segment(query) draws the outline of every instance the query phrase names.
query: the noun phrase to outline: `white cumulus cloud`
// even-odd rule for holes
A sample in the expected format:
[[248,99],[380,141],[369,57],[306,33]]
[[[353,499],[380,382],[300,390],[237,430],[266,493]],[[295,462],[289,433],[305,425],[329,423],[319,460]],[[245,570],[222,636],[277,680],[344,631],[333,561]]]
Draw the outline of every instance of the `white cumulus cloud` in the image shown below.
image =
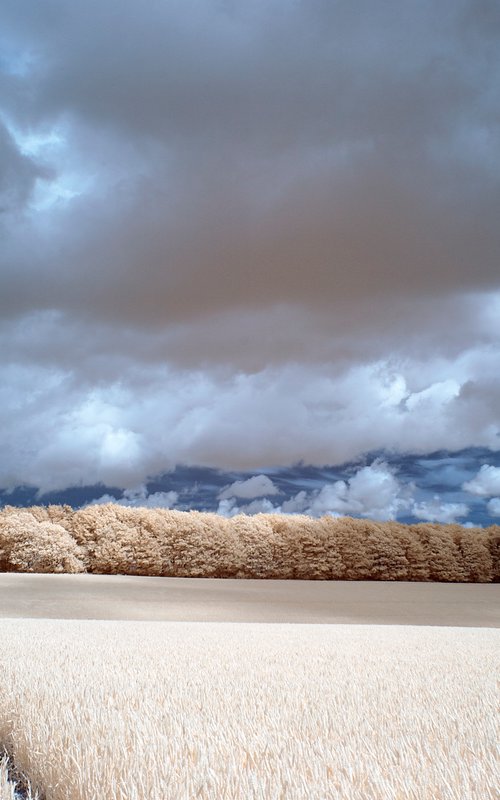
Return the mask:
[[280,494],[279,490],[267,476],[260,474],[243,481],[237,481],[221,490],[218,496],[222,501],[230,498],[237,498],[250,499]]
[[500,497],[495,497],[488,502],[487,506],[489,513],[493,516],[500,516]]
[[238,506],[235,498],[221,500],[217,509],[217,513],[223,516],[232,517],[240,514],[253,515],[261,513],[282,513],[281,506],[274,506],[272,502],[266,498],[256,499],[245,505]]
[[399,512],[408,506],[411,487],[403,487],[395,476],[393,470],[385,463],[381,461],[375,461],[372,465],[364,467],[357,471],[353,477],[347,481],[339,481],[326,485],[316,494],[311,499],[310,506],[305,513],[311,513],[315,516],[326,514],[363,516],[381,520],[395,519]]
[[468,506],[463,503],[450,503],[442,502],[439,496],[436,495],[431,501],[425,501],[413,505],[412,514],[419,519],[431,522],[446,523],[455,523],[458,518],[462,518],[467,516],[469,512]]
[[293,497],[276,506],[268,499],[256,500],[246,505],[238,506],[233,496],[226,493],[219,505],[218,512],[226,516],[233,516],[238,513],[254,514],[259,513],[303,513],[315,517],[326,515],[338,516],[349,515],[367,517],[379,520],[395,519],[399,512],[409,507],[413,489],[412,485],[402,485],[395,476],[394,472],[385,462],[376,460],[370,466],[362,467],[348,480],[325,484],[322,488],[308,492],[301,490]]
[[500,494],[500,468],[484,464],[473,479],[463,484],[462,487],[465,491],[480,497],[492,497]]
[[178,498],[178,493],[174,491],[164,492],[157,492],[149,494],[145,486],[142,485],[134,489],[124,490],[122,498],[117,499],[108,494],[103,495],[99,498],[91,502],[90,505],[94,505],[112,503],[123,506],[132,507],[165,508],[172,508],[176,505]]

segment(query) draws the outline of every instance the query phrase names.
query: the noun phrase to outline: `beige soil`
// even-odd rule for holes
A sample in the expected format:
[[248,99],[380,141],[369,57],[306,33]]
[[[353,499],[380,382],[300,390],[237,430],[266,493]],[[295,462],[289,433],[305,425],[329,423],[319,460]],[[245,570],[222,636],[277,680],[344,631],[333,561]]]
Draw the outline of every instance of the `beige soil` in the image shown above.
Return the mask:
[[32,618],[255,622],[322,623],[353,623],[479,627],[500,627],[500,584],[448,584],[403,582],[254,580],[108,576],[85,574],[73,575],[2,573],[0,577],[0,618]]

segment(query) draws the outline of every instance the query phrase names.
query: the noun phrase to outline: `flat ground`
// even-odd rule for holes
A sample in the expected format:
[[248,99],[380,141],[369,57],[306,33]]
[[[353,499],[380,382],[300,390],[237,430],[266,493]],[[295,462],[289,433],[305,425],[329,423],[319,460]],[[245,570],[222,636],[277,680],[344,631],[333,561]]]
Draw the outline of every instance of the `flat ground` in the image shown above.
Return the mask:
[[0,578],[0,618],[27,618],[239,622],[336,623],[458,626],[465,627],[500,627],[500,584],[448,584],[397,582],[246,580],[84,575],[56,575],[1,573]]

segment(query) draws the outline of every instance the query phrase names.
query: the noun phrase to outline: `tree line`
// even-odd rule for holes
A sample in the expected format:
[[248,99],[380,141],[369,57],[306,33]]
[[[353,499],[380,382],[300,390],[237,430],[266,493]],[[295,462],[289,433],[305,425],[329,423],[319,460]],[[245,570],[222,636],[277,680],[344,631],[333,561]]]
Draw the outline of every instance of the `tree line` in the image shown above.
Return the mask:
[[270,514],[242,515],[228,518],[212,513],[127,507],[108,503],[75,510],[66,505],[34,506],[22,509],[6,505],[0,512],[0,572],[55,572],[190,577],[336,580],[383,580],[465,582],[491,582],[500,580],[500,526],[485,528],[467,528],[454,524],[379,522],[366,519],[326,516],[316,519],[301,515]]

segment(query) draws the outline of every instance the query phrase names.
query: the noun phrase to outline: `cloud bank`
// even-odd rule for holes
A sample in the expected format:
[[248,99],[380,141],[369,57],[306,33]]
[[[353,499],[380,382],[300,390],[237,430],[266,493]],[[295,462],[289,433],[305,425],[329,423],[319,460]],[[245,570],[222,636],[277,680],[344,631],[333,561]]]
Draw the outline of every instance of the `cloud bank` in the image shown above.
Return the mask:
[[[374,450],[422,453],[476,446],[500,449],[500,257],[498,115],[500,85],[498,4],[485,0],[360,3],[208,2],[138,5],[128,0],[34,3],[29,0],[5,0],[0,11],[3,56],[0,62],[0,175],[2,387],[0,401],[0,487],[32,484],[46,490],[97,481],[130,489],[179,463],[258,471],[269,465],[336,464]],[[310,500],[334,508],[378,509],[360,484],[351,482]],[[377,489],[393,496],[390,476]]]
[[[282,503],[274,504],[266,496],[246,504],[238,504],[236,497],[251,497],[251,493],[238,495],[225,489],[218,495],[221,499],[217,510],[219,514],[230,517],[240,514],[276,513],[291,514],[304,514],[317,518],[325,515],[363,517],[381,521],[395,520],[401,517],[412,517],[429,522],[456,523],[469,515],[469,507],[463,502],[452,503],[444,501],[436,494],[432,500],[418,501],[415,497],[417,487],[412,483],[400,480],[395,469],[381,460],[375,460],[372,464],[356,470],[349,479],[332,482],[310,491],[302,490]],[[244,482],[236,482],[240,485],[259,485],[263,476],[256,476]],[[488,510],[494,515],[495,507]],[[261,491],[260,495],[272,493]]]

